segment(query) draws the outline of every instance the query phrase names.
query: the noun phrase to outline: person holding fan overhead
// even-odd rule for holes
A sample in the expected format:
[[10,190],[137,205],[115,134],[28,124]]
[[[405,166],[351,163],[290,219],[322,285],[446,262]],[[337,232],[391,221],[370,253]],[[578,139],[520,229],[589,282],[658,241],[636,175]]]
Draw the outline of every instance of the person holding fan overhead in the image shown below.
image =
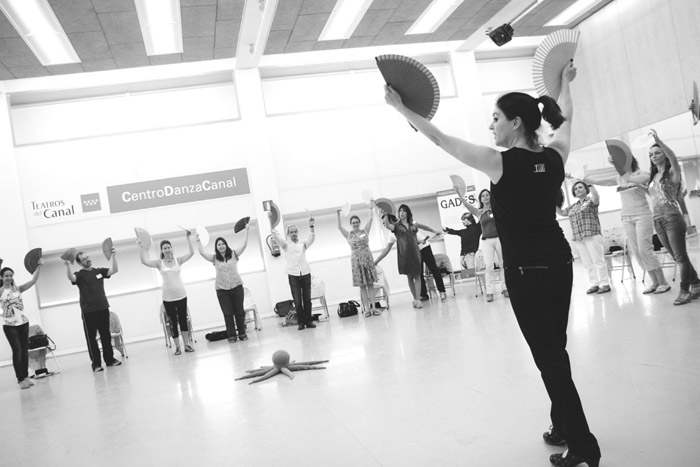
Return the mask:
[[240,247],[234,250],[230,248],[226,240],[222,236],[215,239],[214,254],[205,253],[200,237],[196,234],[196,240],[199,254],[214,265],[216,271],[215,286],[217,296],[225,321],[228,343],[234,343],[238,340],[244,341],[248,340],[246,331],[244,302],[245,296],[242,279],[238,271],[238,262],[247,245],[249,236],[249,224],[246,224],[244,242]]
[[627,173],[622,177],[630,183],[648,183],[652,202],[654,228],[660,241],[674,259],[680,270],[680,293],[674,301],[673,305],[684,305],[700,297],[700,281],[687,253],[686,236],[687,227],[682,214],[680,203],[684,191],[680,166],[677,157],[672,149],[661,140],[656,132],[652,129],[649,134],[654,138],[654,142],[649,151],[649,156],[651,164],[651,171],[649,175]]
[[[444,133],[429,121],[419,116],[404,106],[400,95],[389,86],[385,86],[385,100],[426,137],[459,161],[486,174],[491,180],[491,205],[502,246],[506,282],[515,316],[530,348],[551,400],[551,429],[542,436],[547,444],[568,444],[568,450],[550,456],[550,462],[557,467],[571,467],[587,463],[589,467],[598,467],[601,455],[597,440],[590,431],[571,373],[571,367],[566,348],[566,333],[573,278],[571,249],[556,219],[555,207],[564,175],[564,166],[569,156],[573,110],[570,85],[577,72],[572,63],[562,70],[559,103],[547,96],[536,98],[516,91],[498,97],[489,129],[494,133],[496,146],[508,148],[503,151],[471,143]],[[543,117],[556,132],[548,146],[541,146],[536,133]]]
[[[494,298],[496,275],[501,276],[501,271],[503,264],[502,248],[498,233],[493,211],[491,207],[491,192],[487,189],[482,189],[478,196],[479,208],[473,206],[467,202],[464,203],[465,206],[475,218],[479,218],[479,224],[481,228],[481,248],[486,269],[486,294],[487,302],[492,302]],[[506,299],[509,295],[505,281],[501,278],[501,287],[502,293]],[[496,273],[495,267],[497,264],[500,272]]]
[[137,240],[140,250],[140,260],[144,266],[158,269],[162,277],[162,295],[163,305],[169,318],[171,330],[171,336],[175,344],[175,355],[181,355],[181,348],[179,339],[178,324],[183,336],[184,347],[186,352],[194,352],[188,324],[188,317],[187,296],[184,283],[181,276],[181,266],[193,256],[194,252],[191,240],[191,231],[186,231],[186,237],[189,250],[187,254],[175,258],[171,242],[167,239],[160,242],[160,260],[151,260],[141,241]]
[[560,215],[569,218],[571,224],[573,240],[583,264],[587,271],[589,279],[589,288],[585,293],[590,294],[603,294],[611,291],[609,275],[604,256],[605,250],[605,242],[602,236],[598,210],[600,202],[600,197],[595,187],[578,180],[572,187],[572,195],[579,200],[567,208],[556,208],[556,212]]
[[113,348],[111,342],[109,304],[104,287],[104,280],[109,278],[118,272],[118,266],[115,248],[111,247],[109,251],[110,268],[93,268],[90,256],[83,252],[78,252],[74,259],[82,268],[73,273],[70,261],[65,260],[66,274],[69,281],[79,289],[81,311],[89,353],[92,363],[92,372],[103,372],[101,361],[100,351],[95,334],[99,332],[104,360],[107,366],[118,366],[122,363],[114,357]]
[[[288,241],[282,238],[274,228],[271,229],[271,234],[280,247],[284,251],[289,283],[298,319],[298,331],[307,328],[315,328],[311,312],[311,270],[306,258],[306,250],[313,244],[315,237],[314,218],[309,215],[309,225],[310,233],[305,241],[299,241],[299,231],[296,225],[289,225],[286,232]],[[268,216],[272,221],[272,213],[268,211]]]
[[17,286],[14,280],[14,271],[8,267],[0,268],[0,306],[2,310],[3,324],[3,330],[12,350],[12,362],[16,378],[21,389],[26,389],[34,385],[28,377],[29,356],[28,352],[29,330],[29,321],[23,313],[24,307],[21,294],[32,287],[38,280],[44,260],[39,259],[37,267],[29,281],[21,285]]
[[377,272],[369,245],[369,235],[372,224],[373,202],[370,202],[369,217],[365,228],[361,228],[361,221],[358,215],[354,215],[350,217],[350,224],[352,228],[349,232],[343,228],[341,221],[341,210],[337,210],[337,215],[338,229],[345,238],[350,246],[351,250],[351,263],[353,283],[353,287],[360,287],[362,305],[364,312],[364,316],[368,317],[373,315],[378,316],[381,314],[381,309],[375,307],[375,301],[374,284],[377,280]]

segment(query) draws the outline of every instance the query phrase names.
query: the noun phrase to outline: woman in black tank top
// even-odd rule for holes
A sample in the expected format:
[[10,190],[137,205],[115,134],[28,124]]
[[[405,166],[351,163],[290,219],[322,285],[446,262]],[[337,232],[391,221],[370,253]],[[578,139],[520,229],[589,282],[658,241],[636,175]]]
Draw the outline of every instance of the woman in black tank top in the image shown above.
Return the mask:
[[[498,99],[490,128],[494,135],[496,145],[508,149],[502,152],[489,147],[477,145],[445,134],[427,120],[412,112],[404,106],[398,93],[386,85],[385,100],[408,120],[415,128],[448,153],[463,163],[485,173],[491,180],[491,203],[502,247],[506,282],[515,316],[534,357],[551,401],[551,429],[542,435],[546,444],[569,445],[566,452],[550,456],[550,463],[560,467],[571,467],[586,463],[590,467],[599,467],[600,451],[596,438],[590,432],[577,391],[571,376],[571,368],[566,350],[566,331],[573,278],[571,250],[556,220],[555,206],[564,175],[564,166],[570,151],[571,122],[573,111],[569,84],[575,78],[576,70],[571,63],[562,72],[562,83],[559,104],[547,95],[538,99],[522,93],[508,93]],[[546,147],[540,146],[536,133],[543,117],[556,131],[553,139]]]

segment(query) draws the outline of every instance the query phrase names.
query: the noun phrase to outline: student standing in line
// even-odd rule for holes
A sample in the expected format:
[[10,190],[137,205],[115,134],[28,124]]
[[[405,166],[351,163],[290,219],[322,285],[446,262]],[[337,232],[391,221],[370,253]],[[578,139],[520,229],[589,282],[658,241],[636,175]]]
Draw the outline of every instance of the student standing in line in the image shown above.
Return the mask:
[[20,388],[26,389],[34,385],[28,377],[28,370],[29,362],[28,358],[29,322],[27,318],[23,313],[24,307],[21,294],[32,287],[37,281],[41,271],[43,260],[39,258],[39,264],[29,281],[19,286],[14,283],[14,272],[10,267],[5,267],[0,270],[0,306],[3,315],[3,330],[12,350],[12,359],[14,371]]
[[184,283],[181,276],[181,266],[193,256],[194,250],[191,241],[191,232],[187,230],[186,237],[189,250],[187,254],[175,258],[171,242],[167,239],[160,242],[160,260],[152,260],[148,257],[148,253],[138,239],[137,243],[140,248],[140,258],[143,265],[158,269],[162,277],[162,302],[170,322],[171,336],[175,344],[175,355],[181,355],[181,349],[178,328],[178,324],[183,336],[184,347],[186,352],[194,352],[188,324],[188,318],[187,295]]
[[377,279],[377,272],[369,245],[369,235],[372,224],[373,202],[370,206],[368,221],[365,228],[361,228],[361,221],[359,216],[354,215],[350,217],[350,224],[352,228],[349,232],[341,226],[341,210],[337,210],[337,215],[338,229],[345,238],[350,246],[351,250],[351,266],[352,270],[353,286],[360,288],[362,306],[364,311],[364,316],[368,317],[373,315],[377,316],[381,315],[381,309],[375,307],[375,301],[374,284]]
[[246,331],[244,302],[245,296],[242,279],[238,271],[238,260],[247,247],[249,235],[249,224],[246,224],[244,241],[241,246],[234,250],[230,248],[226,240],[222,237],[218,237],[215,242],[214,254],[205,253],[198,234],[196,238],[198,250],[202,257],[214,265],[216,272],[215,287],[218,300],[225,320],[228,342],[233,344],[239,340],[244,341],[248,340]]
[[[271,233],[284,252],[290,289],[296,309],[299,330],[316,327],[311,314],[311,270],[306,258],[306,251],[315,241],[314,217],[309,217],[309,227],[310,233],[305,241],[299,241],[299,231],[297,225],[289,225],[286,232],[287,240],[283,239],[275,229],[271,229]],[[271,219],[272,214],[268,211],[268,215]]]
[[99,372],[103,371],[99,347],[95,336],[99,332],[104,360],[107,366],[116,366],[121,365],[120,361],[114,358],[110,329],[109,303],[105,293],[104,280],[109,278],[118,272],[118,265],[116,255],[116,250],[111,248],[110,268],[93,268],[91,257],[83,252],[77,252],[76,261],[81,267],[80,271],[72,272],[70,261],[65,261],[67,279],[79,288],[80,304],[85,333],[93,372]]

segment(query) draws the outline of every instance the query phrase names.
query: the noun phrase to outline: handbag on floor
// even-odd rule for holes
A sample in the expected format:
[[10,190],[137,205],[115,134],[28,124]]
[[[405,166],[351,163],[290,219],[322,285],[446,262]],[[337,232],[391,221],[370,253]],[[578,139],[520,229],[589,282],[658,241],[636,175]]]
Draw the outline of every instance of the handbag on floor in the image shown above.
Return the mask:
[[278,316],[283,317],[287,316],[290,312],[290,311],[294,310],[294,304],[293,300],[287,300],[276,303],[274,311]]
[[217,331],[211,332],[206,334],[205,337],[208,341],[217,341],[222,340],[227,338],[227,331],[223,330],[224,331]]
[[346,317],[353,316],[358,314],[358,309],[360,305],[357,301],[352,300],[347,302],[342,302],[338,305],[337,312],[340,317]]

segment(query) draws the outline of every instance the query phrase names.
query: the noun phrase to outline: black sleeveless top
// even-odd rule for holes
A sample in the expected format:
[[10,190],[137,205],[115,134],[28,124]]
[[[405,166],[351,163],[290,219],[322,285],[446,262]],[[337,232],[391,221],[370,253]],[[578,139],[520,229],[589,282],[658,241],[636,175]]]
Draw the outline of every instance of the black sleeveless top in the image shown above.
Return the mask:
[[505,267],[534,266],[545,266],[564,263],[572,258],[571,249],[556,219],[555,207],[560,188],[564,180],[564,165],[561,157],[554,149],[546,148],[541,152],[534,152],[519,148],[513,148],[502,152],[503,168],[503,175],[497,184],[491,183],[491,204],[502,248]]

